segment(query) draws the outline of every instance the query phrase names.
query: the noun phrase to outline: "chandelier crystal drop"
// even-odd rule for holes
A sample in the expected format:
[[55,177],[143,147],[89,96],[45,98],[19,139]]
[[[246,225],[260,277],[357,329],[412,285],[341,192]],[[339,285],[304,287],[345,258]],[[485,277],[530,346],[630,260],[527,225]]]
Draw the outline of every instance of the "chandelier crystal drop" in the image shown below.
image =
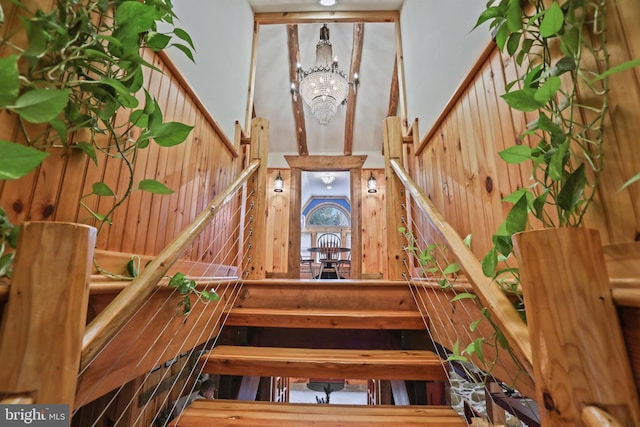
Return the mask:
[[[349,82],[343,71],[339,69],[337,59],[332,57],[332,45],[329,39],[329,29],[325,24],[320,31],[320,39],[316,46],[316,61],[315,66],[304,72],[299,63],[297,67],[297,75],[299,86],[299,92],[306,104],[310,107],[313,114],[321,125],[326,125],[336,113],[339,105],[344,104],[349,90],[349,85],[354,84],[354,90],[358,83],[357,78],[353,83]],[[295,95],[295,87],[293,83],[291,92]]]

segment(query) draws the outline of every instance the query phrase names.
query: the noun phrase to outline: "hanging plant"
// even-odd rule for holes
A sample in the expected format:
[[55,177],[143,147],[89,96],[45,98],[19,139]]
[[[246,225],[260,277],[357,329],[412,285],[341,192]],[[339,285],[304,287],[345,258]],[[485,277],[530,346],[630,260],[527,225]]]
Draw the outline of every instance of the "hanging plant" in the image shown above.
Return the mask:
[[[5,31],[5,37],[0,39],[0,45],[10,54],[0,59],[0,108],[16,116],[22,133],[14,141],[0,140],[0,180],[17,179],[34,170],[49,154],[51,148],[81,150],[98,166],[98,151],[110,158],[117,158],[123,162],[128,173],[129,182],[124,194],[118,195],[103,182],[93,183],[92,193],[82,196],[117,197],[114,206],[105,214],[99,214],[81,203],[99,222],[99,230],[106,223],[110,224],[113,212],[135,189],[164,195],[173,192],[163,184],[150,178],[134,183],[133,170],[138,150],[146,148],[152,141],[161,146],[168,147],[183,143],[193,127],[175,122],[165,122],[157,101],[144,89],[143,67],[156,68],[141,57],[142,48],[158,51],[174,45],[193,60],[191,37],[185,31],[173,26],[174,15],[170,0],[98,0],[57,0],[52,11],[30,10],[20,1],[12,0],[22,15],[20,28]],[[116,122],[115,118],[123,108],[132,111],[128,120]],[[27,35],[27,46],[20,46],[12,40],[23,34]],[[130,137],[134,128],[139,128],[139,135],[135,140]],[[166,32],[158,32],[159,23],[170,29]],[[0,5],[0,19],[5,15]],[[141,107],[139,98],[145,99]]]
[[484,274],[493,278],[507,291],[519,293],[519,278],[517,268],[509,265],[513,235],[532,227],[532,217],[543,227],[581,226],[590,205],[594,199],[603,168],[604,121],[608,108],[608,77],[614,73],[640,65],[640,58],[611,68],[609,62],[606,39],[606,1],[579,0],[545,2],[541,0],[531,0],[527,3],[511,0],[491,0],[479,18],[475,27],[489,21],[499,49],[511,56],[524,73],[506,85],[507,91],[502,97],[512,109],[535,116],[519,139],[530,143],[510,147],[498,154],[510,165],[530,161],[533,167],[531,185],[516,191],[503,200],[513,204],[506,218],[492,238],[493,246],[482,261]]

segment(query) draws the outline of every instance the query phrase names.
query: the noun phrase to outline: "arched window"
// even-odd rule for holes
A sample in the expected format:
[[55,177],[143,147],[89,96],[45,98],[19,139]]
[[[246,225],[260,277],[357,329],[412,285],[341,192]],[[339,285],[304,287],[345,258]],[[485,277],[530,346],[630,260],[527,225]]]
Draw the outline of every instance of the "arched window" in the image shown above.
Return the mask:
[[307,215],[306,226],[323,226],[346,227],[350,226],[350,218],[349,213],[345,211],[343,207],[334,203],[322,203],[317,206]]

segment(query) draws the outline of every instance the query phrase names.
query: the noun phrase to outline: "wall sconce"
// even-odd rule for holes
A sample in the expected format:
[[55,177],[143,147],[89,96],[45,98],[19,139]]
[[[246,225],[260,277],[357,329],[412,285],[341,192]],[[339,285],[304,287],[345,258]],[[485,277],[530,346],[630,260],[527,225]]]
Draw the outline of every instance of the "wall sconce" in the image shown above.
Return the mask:
[[274,184],[274,192],[279,193],[283,192],[284,182],[284,181],[280,173],[280,171],[278,171],[278,174],[275,179]]
[[368,179],[367,183],[368,193],[376,193],[377,191],[377,182],[375,178],[372,173],[373,172],[370,172],[370,176]]

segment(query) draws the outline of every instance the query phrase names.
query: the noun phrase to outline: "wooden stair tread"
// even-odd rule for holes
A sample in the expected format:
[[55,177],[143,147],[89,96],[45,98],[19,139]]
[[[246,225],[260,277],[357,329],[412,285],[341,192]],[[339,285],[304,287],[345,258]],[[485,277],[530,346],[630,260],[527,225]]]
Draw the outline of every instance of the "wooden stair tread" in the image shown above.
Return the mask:
[[439,406],[341,405],[259,402],[227,400],[196,400],[182,412],[179,418],[173,421],[169,426],[180,427],[229,426],[298,426],[302,425],[323,426],[348,426],[352,427],[363,426],[395,427],[405,425],[439,427],[467,427],[466,423],[451,407]]
[[204,372],[212,374],[259,376],[276,376],[365,379],[404,380],[422,380],[443,381],[447,379],[443,363],[434,352],[421,350],[366,350],[320,349],[238,346],[217,346],[208,354],[201,357]]
[[285,309],[263,308],[243,308],[231,308],[225,324],[232,326],[254,326],[277,327],[353,329],[402,330],[425,330],[425,321],[418,311],[400,310],[360,310],[338,309]]

